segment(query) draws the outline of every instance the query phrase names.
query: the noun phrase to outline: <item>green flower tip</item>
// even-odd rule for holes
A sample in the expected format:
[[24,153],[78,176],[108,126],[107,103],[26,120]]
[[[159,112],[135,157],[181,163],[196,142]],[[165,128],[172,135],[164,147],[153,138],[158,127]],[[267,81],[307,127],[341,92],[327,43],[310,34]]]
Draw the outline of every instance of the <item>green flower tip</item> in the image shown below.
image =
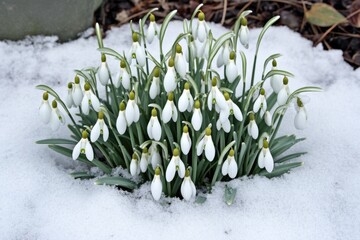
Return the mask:
[[232,148],[229,152],[229,156],[232,157],[234,156],[234,150]]
[[263,148],[268,148],[269,143],[268,142],[265,138],[263,141]]
[[137,154],[135,153],[133,153],[132,158],[133,160],[137,160],[138,158]]
[[210,136],[211,134],[211,128],[207,127],[209,128],[206,128],[205,133],[206,136]]
[[188,126],[186,124],[183,128],[183,133],[188,133]]
[[104,114],[101,110],[98,114],[98,119],[103,119],[104,118]]
[[286,85],[288,84],[288,79],[285,75],[283,79],[283,84]]
[[173,151],[173,156],[176,156],[174,157],[179,156],[179,149],[177,148],[176,147]]
[[90,85],[87,81],[84,86],[85,91],[89,91],[90,89]]
[[68,86],[68,89],[72,89],[72,82],[69,82],[67,86]]
[[53,108],[57,108],[57,104],[56,100],[53,100],[52,102],[52,106]]
[[185,177],[189,177],[190,175],[190,170],[188,168],[185,173]]
[[230,98],[230,96],[228,92],[224,92],[224,96],[226,101],[228,101]]
[[122,101],[119,105],[120,112],[121,111],[125,111],[126,107],[126,104]]
[[152,22],[155,22],[155,17],[151,12],[149,19],[150,18],[151,23]]
[[88,134],[86,130],[85,129],[82,133],[82,138],[87,139],[88,138]]
[[178,54],[182,53],[182,48],[180,44],[177,44],[176,47],[176,53],[180,53]]
[[277,62],[274,58],[272,61],[272,66],[275,67],[277,66]]
[[240,21],[241,25],[243,26],[247,26],[248,23],[246,18],[244,17],[242,17]]
[[201,105],[199,100],[196,100],[194,106],[195,104],[195,108],[198,109],[199,109]]
[[160,175],[161,171],[160,167],[157,167],[155,170],[155,175]]
[[256,120],[255,119],[254,113],[250,113],[249,116],[250,121]]
[[191,34],[190,39],[190,41],[193,42],[194,40],[194,38]]
[[79,84],[80,82],[80,80],[78,76],[76,75],[74,80],[75,84]]
[[230,53],[230,60],[234,60],[235,58],[235,53],[236,52],[232,51]]
[[174,97],[174,93],[172,92],[173,91],[169,92],[168,96],[168,100],[171,101],[173,101]]
[[153,108],[151,112],[152,117],[156,117],[157,116],[157,112],[156,108]]
[[214,88],[217,84],[217,79],[215,76],[212,80],[212,85]]
[[184,85],[184,87],[187,91],[188,90],[190,89],[190,85],[187,81]]
[[198,19],[199,21],[203,21],[205,19],[205,15],[201,10],[198,14]]
[[261,96],[262,95],[265,95],[265,89],[262,88],[260,91]]
[[157,79],[160,75],[160,71],[159,67],[155,67],[154,70],[154,77],[157,77]]
[[121,60],[120,62],[120,66],[121,68],[125,68],[126,66],[126,64],[124,60]]
[[48,92],[44,92],[43,95],[43,100],[46,101],[48,100]]
[[146,147],[142,149],[142,153],[147,154],[148,152],[148,151],[147,147]]
[[131,91],[129,95],[129,99],[132,100],[136,99],[135,98],[135,92],[133,91]]
[[297,97],[297,103],[298,107],[303,107],[303,103],[299,97]]
[[168,62],[169,67],[174,67],[174,59],[172,58],[170,58]]
[[133,42],[138,42],[138,34],[135,32],[133,32],[132,37]]
[[106,58],[105,54],[102,54],[101,56],[101,60],[102,62],[106,62]]

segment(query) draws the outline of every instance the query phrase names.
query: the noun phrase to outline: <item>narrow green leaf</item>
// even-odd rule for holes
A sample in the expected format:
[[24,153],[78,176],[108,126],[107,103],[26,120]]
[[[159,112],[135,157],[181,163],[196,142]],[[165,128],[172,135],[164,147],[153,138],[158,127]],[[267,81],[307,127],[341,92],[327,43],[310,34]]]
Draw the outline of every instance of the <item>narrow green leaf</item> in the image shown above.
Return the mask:
[[292,169],[303,165],[303,162],[295,162],[293,163],[284,164],[276,166],[275,166],[274,170],[270,173],[269,173],[265,170],[261,171],[259,174],[259,175],[268,177],[269,178],[277,177],[282,175],[288,172]]
[[258,51],[258,50],[263,37],[265,33],[269,28],[272,25],[281,17],[279,16],[275,16],[269,20],[265,25],[259,35],[256,47],[256,56]]
[[118,176],[116,177],[105,177],[97,179],[95,182],[96,185],[109,185],[118,186],[124,188],[126,188],[132,190],[136,188],[137,188],[137,184],[132,181],[128,179]]
[[103,45],[103,41],[101,32],[100,27],[98,23],[96,23],[95,27],[97,39],[99,48],[101,48],[105,45]]
[[229,206],[233,204],[236,194],[237,190],[233,188],[227,186],[227,185],[225,186],[224,197],[225,203]]
[[286,76],[293,77],[295,76],[291,73],[287,71],[275,69],[274,70],[270,70],[265,76],[263,79],[264,80],[269,78],[275,75],[281,75]]
[[52,139],[45,139],[37,141],[36,140],[36,144],[77,144],[77,142],[73,140],[65,139],[59,139],[56,138]]
[[124,58],[121,54],[110,48],[104,47],[100,47],[102,48],[98,48],[97,50],[104,54],[108,55],[113,56],[120,60],[123,60]]
[[73,178],[74,176],[74,179],[91,179],[95,177],[95,176],[92,175],[87,172],[74,172],[70,174]]
[[292,159],[297,158],[303,155],[307,154],[307,152],[298,152],[300,153],[296,153],[288,155],[278,159],[275,159],[274,162],[279,163],[281,163]]

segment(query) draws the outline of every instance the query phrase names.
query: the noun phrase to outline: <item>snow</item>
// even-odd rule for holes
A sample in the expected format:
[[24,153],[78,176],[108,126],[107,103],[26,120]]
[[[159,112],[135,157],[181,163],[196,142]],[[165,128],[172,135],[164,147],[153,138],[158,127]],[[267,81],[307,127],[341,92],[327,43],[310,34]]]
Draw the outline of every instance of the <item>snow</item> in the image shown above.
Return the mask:
[[[360,149],[357,143],[360,127],[358,120],[360,113],[360,70],[355,71],[342,60],[341,52],[336,50],[324,51],[320,46],[312,48],[312,43],[285,27],[273,27],[265,36],[261,46],[258,64],[262,66],[264,59],[271,54],[280,52],[283,56],[278,61],[278,66],[295,74],[297,79],[290,79],[289,85],[292,90],[305,85],[320,85],[325,92],[308,95],[312,100],[306,105],[309,117],[308,126],[304,131],[296,131],[293,125],[294,111],[289,110],[283,127],[280,132],[286,134],[295,133],[300,136],[306,136],[307,140],[297,145],[294,150],[310,152],[300,159],[306,164],[282,177],[269,180],[263,177],[244,178],[231,181],[228,185],[238,190],[234,205],[228,206],[223,202],[224,183],[217,184],[212,194],[207,195],[207,201],[203,204],[189,203],[172,198],[170,205],[153,201],[147,183],[132,194],[109,187],[94,185],[92,180],[86,181],[74,180],[68,173],[79,167],[78,163],[54,153],[45,146],[35,144],[36,140],[52,137],[66,137],[69,133],[64,128],[54,134],[48,127],[41,124],[37,113],[42,93],[34,88],[37,84],[44,83],[53,87],[65,96],[67,82],[74,78],[73,69],[99,65],[100,60],[95,37],[83,38],[64,44],[57,44],[54,37],[34,37],[18,42],[0,42],[0,115],[1,123],[0,151],[0,233],[1,239],[208,239],[343,239],[360,239],[360,210],[359,163]],[[131,39],[128,26],[111,30],[104,41],[106,46],[128,51]],[[260,29],[250,30],[250,48],[246,51],[250,63]],[[182,27],[181,23],[174,22],[169,25],[168,34],[175,36]],[[214,24],[210,25],[217,36],[226,29]],[[118,63],[108,58],[112,69],[118,68]]]

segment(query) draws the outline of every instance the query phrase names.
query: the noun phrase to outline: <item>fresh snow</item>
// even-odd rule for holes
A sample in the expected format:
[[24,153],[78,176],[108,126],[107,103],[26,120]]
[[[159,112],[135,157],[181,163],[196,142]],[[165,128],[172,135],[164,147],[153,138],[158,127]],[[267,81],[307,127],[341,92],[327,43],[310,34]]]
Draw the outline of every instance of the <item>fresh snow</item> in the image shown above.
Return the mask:
[[[257,72],[259,76],[265,58],[274,53],[282,53],[282,57],[278,59],[278,67],[296,74],[296,79],[288,79],[291,90],[308,85],[321,86],[325,91],[321,93],[309,94],[310,101],[306,106],[308,113],[308,127],[303,131],[296,131],[292,123],[296,112],[289,108],[281,132],[285,134],[295,134],[308,139],[296,146],[292,151],[306,151],[310,153],[300,158],[305,164],[280,178],[269,179],[259,176],[234,180],[226,184],[238,190],[234,205],[228,206],[223,202],[224,183],[217,184],[212,194],[207,195],[207,201],[203,204],[190,203],[174,199],[157,202],[152,200],[149,183],[132,193],[125,192],[109,187],[93,185],[93,180],[86,181],[74,180],[68,173],[81,168],[80,164],[53,152],[44,145],[35,145],[36,140],[52,137],[68,137],[66,126],[57,132],[51,132],[50,127],[41,124],[38,113],[42,92],[35,89],[36,84],[48,84],[65,97],[67,82],[73,80],[75,69],[98,65],[100,60],[95,37],[85,38],[62,44],[55,43],[55,37],[34,37],[18,42],[0,42],[0,111],[1,124],[0,151],[0,239],[182,239],[274,239],[278,240],[313,239],[360,239],[360,171],[358,135],[360,131],[360,70],[355,71],[343,61],[341,50],[324,51],[321,46],[313,47],[311,42],[285,27],[272,27],[265,36],[261,45]],[[110,31],[104,41],[105,45],[120,51],[128,51],[131,41],[129,25]],[[250,66],[259,29],[250,30],[250,49],[245,51]],[[167,34],[174,38],[182,28],[181,22],[171,22]],[[227,30],[222,27],[210,23],[216,37]],[[109,56],[108,61],[115,74],[119,64]]]

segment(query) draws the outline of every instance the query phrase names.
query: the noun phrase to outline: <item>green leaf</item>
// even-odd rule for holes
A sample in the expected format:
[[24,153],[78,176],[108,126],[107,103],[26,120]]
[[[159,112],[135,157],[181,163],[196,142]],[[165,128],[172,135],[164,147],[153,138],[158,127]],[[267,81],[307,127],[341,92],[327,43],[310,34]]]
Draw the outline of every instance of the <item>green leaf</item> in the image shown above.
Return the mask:
[[303,165],[303,162],[295,162],[293,163],[284,164],[276,166],[275,166],[274,170],[270,173],[269,173],[265,170],[261,171],[259,174],[259,175],[268,177],[269,178],[277,177],[282,175],[288,172],[292,169]]
[[281,17],[279,16],[275,16],[269,20],[265,25],[259,35],[258,40],[256,46],[256,56],[262,39],[265,33],[269,28],[272,25]]
[[73,178],[74,176],[74,179],[91,179],[95,177],[95,176],[92,175],[86,172],[74,172],[70,174]]
[[242,78],[245,83],[246,81],[246,75],[247,65],[247,61],[245,53],[242,51],[240,51],[240,54],[242,62]]
[[277,75],[281,75],[286,76],[293,77],[295,76],[291,73],[287,71],[275,69],[274,70],[270,70],[265,76],[263,79],[264,80],[271,77],[272,76]]
[[237,190],[233,188],[229,187],[226,184],[225,189],[224,196],[225,202],[228,206],[232,205],[234,201],[236,194]]
[[128,179],[118,176],[116,177],[106,177],[97,179],[95,182],[96,185],[107,185],[118,186],[124,188],[126,188],[132,190],[136,188],[137,188],[137,184],[132,181]]
[[288,155],[278,159],[275,159],[274,162],[279,163],[281,163],[292,159],[297,158],[303,155],[307,154],[307,152],[298,152],[300,153],[296,153]]
[[160,42],[162,46],[162,44],[164,38],[165,32],[171,19],[174,17],[177,12],[177,10],[174,10],[168,14],[165,18],[161,26],[159,36]]
[[97,50],[104,54],[116,57],[117,58],[120,60],[124,59],[124,57],[120,54],[114,50],[110,48],[104,47],[100,47],[102,48],[98,48]]
[[103,41],[101,32],[100,27],[98,23],[96,23],[95,27],[97,39],[99,48],[101,48],[105,45],[103,45]]
[[56,138],[52,139],[45,139],[37,141],[36,140],[36,144],[77,144],[77,142],[73,140],[65,139],[59,139]]
[[310,10],[305,12],[305,16],[307,21],[312,24],[317,26],[324,27],[329,27],[335,24],[337,24],[348,21],[346,19],[346,18],[330,5],[323,3],[317,3],[313,4]]
[[199,204],[203,204],[207,199],[206,197],[202,196],[197,196],[195,202],[195,203]]

